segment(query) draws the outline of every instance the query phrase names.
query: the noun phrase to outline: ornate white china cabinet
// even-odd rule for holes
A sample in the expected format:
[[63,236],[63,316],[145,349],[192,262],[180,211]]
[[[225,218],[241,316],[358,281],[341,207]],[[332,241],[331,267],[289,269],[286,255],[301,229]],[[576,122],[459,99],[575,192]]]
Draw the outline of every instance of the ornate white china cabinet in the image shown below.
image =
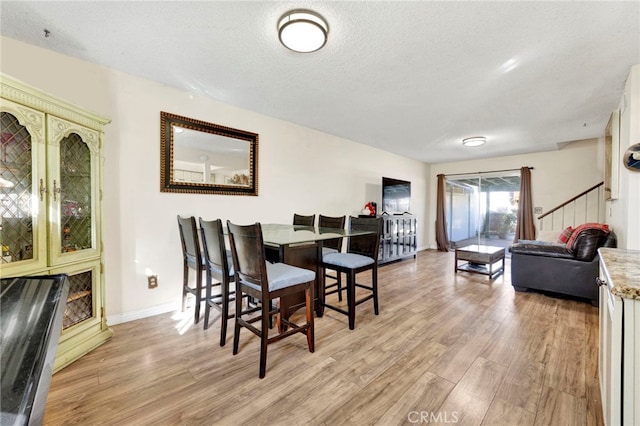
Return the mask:
[[9,277],[59,274],[68,274],[70,285],[54,369],[59,370],[106,341],[113,335],[106,323],[104,307],[104,282],[101,222],[101,199],[103,127],[111,120],[65,102],[0,73],[0,244],[2,251],[0,262],[0,277]]

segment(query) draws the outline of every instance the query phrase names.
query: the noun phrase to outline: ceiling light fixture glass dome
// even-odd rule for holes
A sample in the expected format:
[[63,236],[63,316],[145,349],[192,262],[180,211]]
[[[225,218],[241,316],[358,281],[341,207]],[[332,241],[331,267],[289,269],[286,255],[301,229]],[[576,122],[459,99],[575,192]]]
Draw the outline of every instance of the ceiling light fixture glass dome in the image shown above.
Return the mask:
[[486,137],[478,136],[473,137],[467,138],[462,140],[463,145],[465,146],[469,146],[471,147],[484,145],[486,142]]
[[326,44],[328,31],[328,26],[325,20],[319,15],[311,11],[305,10],[295,10],[286,13],[279,21],[278,25],[279,37],[282,44],[289,49],[297,52],[306,53],[317,51]]

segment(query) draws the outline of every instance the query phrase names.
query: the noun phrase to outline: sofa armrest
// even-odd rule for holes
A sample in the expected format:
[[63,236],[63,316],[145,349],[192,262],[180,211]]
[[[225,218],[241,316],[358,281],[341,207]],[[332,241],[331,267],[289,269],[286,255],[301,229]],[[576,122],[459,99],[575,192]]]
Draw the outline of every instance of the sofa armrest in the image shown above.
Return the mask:
[[577,260],[588,261],[593,260],[597,253],[597,249],[606,243],[611,244],[610,242],[608,243],[610,232],[601,229],[589,228],[581,231],[577,237],[573,245],[573,251]]
[[551,257],[555,258],[570,259],[574,259],[574,253],[563,245],[550,245],[522,243],[515,243],[510,248],[510,252],[514,254]]

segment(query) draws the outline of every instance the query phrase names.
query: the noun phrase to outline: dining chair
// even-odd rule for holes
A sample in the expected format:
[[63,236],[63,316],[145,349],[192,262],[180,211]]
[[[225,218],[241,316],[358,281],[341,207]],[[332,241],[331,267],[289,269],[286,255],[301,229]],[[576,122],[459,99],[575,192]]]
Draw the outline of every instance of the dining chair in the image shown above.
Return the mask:
[[[335,217],[320,215],[318,219],[318,225],[322,233],[322,228],[344,229],[346,218],[346,216]],[[335,275],[328,275],[325,270],[325,277],[330,278],[335,280],[335,283],[325,286],[325,296],[332,294],[337,293],[339,301],[342,301],[342,292],[343,290],[341,282],[341,274],[336,272]],[[322,255],[323,256],[333,253],[342,252],[343,238],[337,238],[335,239],[323,240]],[[326,289],[333,289],[327,292]]]
[[[235,292],[230,289],[230,285],[235,279],[231,251],[226,249],[222,220],[205,221],[200,216],[199,221],[201,232],[206,272],[206,297],[205,302],[204,329],[208,329],[210,311],[212,307],[220,311],[221,317],[220,347],[225,345],[228,320],[234,315],[229,313],[229,303],[235,300]],[[215,288],[220,289],[214,293]]]
[[[324,306],[348,316],[348,323],[351,330],[355,329],[355,306],[373,298],[374,314],[378,315],[379,311],[378,300],[378,257],[382,224],[382,218],[361,218],[351,217],[349,223],[350,233],[357,231],[368,231],[367,234],[355,235],[348,237],[347,249],[346,253],[331,253],[323,256],[322,263],[322,290],[325,295]],[[346,288],[347,298],[347,309],[326,303],[326,269],[334,270],[338,273],[345,273],[347,278]],[[371,286],[358,283],[356,279],[357,274],[369,270],[372,274]],[[371,292],[356,301],[356,288],[361,288]]]
[[[206,269],[200,246],[195,217],[182,217],[178,214],[177,218],[183,257],[183,283],[182,312],[186,307],[186,302],[188,294],[194,295],[196,300],[195,304],[194,323],[198,324],[200,317],[200,306],[203,300],[202,293],[202,276]],[[189,280],[190,270],[196,271],[195,282],[195,289],[189,285]]]
[[[260,354],[259,377],[264,378],[266,369],[267,346],[273,343],[296,333],[302,333],[306,335],[309,352],[314,352],[314,298],[313,291],[315,272],[282,263],[270,263],[266,261],[261,224],[245,225],[237,225],[227,221],[228,232],[236,276],[235,319],[233,351],[234,356],[238,353],[240,332],[243,326],[260,338]],[[281,316],[279,308],[270,303],[274,299],[301,292],[305,293],[306,323],[301,326]],[[243,307],[242,299],[244,294],[257,299],[261,302],[258,307]],[[271,315],[277,315],[277,326],[273,332],[278,331],[276,335],[269,337]],[[260,329],[252,324],[260,322]],[[282,331],[281,325],[286,326],[286,331]],[[251,315],[258,311],[260,315]]]
[[293,225],[310,226],[314,226],[315,220],[315,214],[306,216],[307,215],[302,215],[296,214],[294,213],[293,221]]

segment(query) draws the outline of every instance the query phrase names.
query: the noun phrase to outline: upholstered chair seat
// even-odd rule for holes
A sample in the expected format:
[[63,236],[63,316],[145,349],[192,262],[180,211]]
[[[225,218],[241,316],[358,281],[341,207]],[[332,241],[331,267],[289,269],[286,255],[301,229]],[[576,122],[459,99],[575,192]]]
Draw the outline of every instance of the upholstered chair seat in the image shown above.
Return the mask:
[[336,252],[323,256],[323,262],[327,267],[334,266],[338,266],[346,268],[360,268],[372,264],[376,261],[370,257],[352,253],[338,253]]

